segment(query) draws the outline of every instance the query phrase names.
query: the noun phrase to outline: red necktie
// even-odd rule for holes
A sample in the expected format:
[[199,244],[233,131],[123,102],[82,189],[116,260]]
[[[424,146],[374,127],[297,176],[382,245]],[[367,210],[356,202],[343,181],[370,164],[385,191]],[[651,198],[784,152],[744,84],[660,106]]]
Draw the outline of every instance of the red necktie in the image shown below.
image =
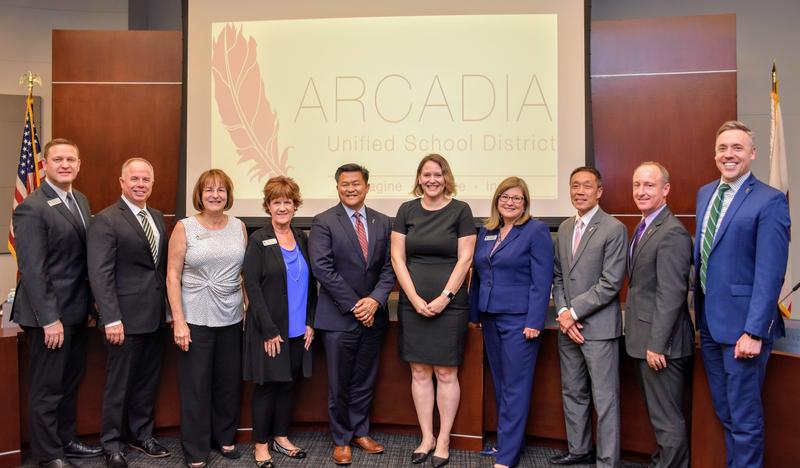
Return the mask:
[[355,228],[358,239],[363,256],[366,262],[368,258],[368,242],[366,233],[365,228],[361,220],[361,215],[358,211],[354,213],[355,219]]

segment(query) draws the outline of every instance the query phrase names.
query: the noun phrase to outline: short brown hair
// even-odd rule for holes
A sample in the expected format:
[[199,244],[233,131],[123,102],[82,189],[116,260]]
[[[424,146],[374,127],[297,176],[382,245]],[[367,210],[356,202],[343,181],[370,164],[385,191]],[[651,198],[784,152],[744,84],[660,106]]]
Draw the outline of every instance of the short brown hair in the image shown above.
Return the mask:
[[263,189],[263,207],[266,213],[270,215],[269,206],[270,201],[279,198],[286,197],[293,201],[295,210],[299,209],[302,205],[302,198],[298,184],[291,177],[285,176],[277,176],[269,179],[266,183]]
[[234,200],[233,188],[233,183],[229,176],[223,171],[219,169],[209,169],[200,175],[194,187],[192,197],[192,205],[196,211],[203,211],[204,207],[202,199],[202,192],[208,180],[221,182],[225,189],[227,194],[227,199],[223,211],[225,211],[231,208]]
[[63,138],[55,138],[47,143],[44,148],[43,155],[44,159],[46,159],[49,151],[53,146],[61,145],[65,145],[72,146],[75,150],[79,159],[80,157],[80,152],[77,145],[73,142],[67,139]]
[[502,223],[502,218],[497,207],[499,199],[503,193],[512,188],[518,187],[523,191],[524,205],[523,212],[519,218],[515,220],[514,225],[521,225],[525,223],[531,218],[530,211],[530,193],[526,182],[521,178],[515,176],[511,176],[503,180],[498,186],[492,198],[491,211],[490,217],[486,219],[484,225],[489,230],[494,230],[499,228]]
[[716,136],[717,138],[721,134],[726,131],[735,130],[740,130],[746,133],[750,138],[752,147],[755,147],[755,138],[754,133],[747,125],[740,121],[736,120],[730,120],[723,123],[717,131]]
[[413,189],[412,194],[419,197],[423,195],[423,191],[419,181],[423,167],[427,162],[431,161],[437,163],[442,170],[443,177],[445,182],[444,194],[448,196],[456,195],[456,187],[454,178],[449,164],[445,158],[438,154],[432,153],[423,157],[418,166]]

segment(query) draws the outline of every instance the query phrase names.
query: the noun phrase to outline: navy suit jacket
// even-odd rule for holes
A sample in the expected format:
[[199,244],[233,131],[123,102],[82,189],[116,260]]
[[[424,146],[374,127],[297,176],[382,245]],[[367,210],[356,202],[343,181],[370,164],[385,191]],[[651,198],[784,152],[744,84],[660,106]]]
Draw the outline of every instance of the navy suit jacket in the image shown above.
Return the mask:
[[784,194],[760,181],[750,174],[732,200],[718,228],[708,260],[706,295],[701,291],[699,270],[701,261],[701,231],[706,210],[717,190],[718,180],[701,187],[697,197],[697,223],[694,254],[695,272],[695,308],[699,327],[705,324],[716,342],[732,345],[746,332],[762,337],[767,342],[785,335],[784,326],[777,305],[787,263],[790,222],[787,199]]
[[359,299],[370,296],[381,305],[375,316],[373,327],[384,327],[388,325],[387,301],[396,281],[390,258],[390,243],[391,223],[388,216],[366,207],[366,217],[368,241],[368,260],[364,259],[353,224],[342,205],[338,204],[313,218],[309,240],[309,250],[312,270],[320,285],[320,289],[316,311],[315,328],[331,331],[352,331],[360,325],[351,310]]
[[490,255],[496,241],[485,237],[497,236],[499,230],[488,231],[485,227],[480,230],[475,250],[470,295],[470,321],[478,322],[480,312],[526,314],[525,327],[543,330],[547,313],[553,276],[554,248],[548,227],[542,221],[530,220],[524,224],[513,227],[492,255]]

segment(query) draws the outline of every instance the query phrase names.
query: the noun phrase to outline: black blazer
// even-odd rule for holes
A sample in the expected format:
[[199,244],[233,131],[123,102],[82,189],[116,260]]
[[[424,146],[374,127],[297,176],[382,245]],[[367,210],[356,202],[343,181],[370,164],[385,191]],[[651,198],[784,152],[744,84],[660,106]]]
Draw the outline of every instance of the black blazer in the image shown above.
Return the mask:
[[374,318],[374,326],[379,328],[388,326],[387,300],[396,280],[390,257],[390,244],[391,222],[387,216],[371,209],[366,208],[366,220],[368,236],[368,257],[365,262],[353,225],[343,206],[338,204],[313,218],[309,242],[309,249],[312,262],[312,269],[321,286],[315,322],[315,328],[332,331],[352,331],[361,324],[350,311],[359,299],[369,296],[381,304]]
[[91,286],[98,308],[101,326],[119,320],[123,322],[125,334],[142,334],[156,331],[165,320],[166,308],[166,285],[165,281],[168,239],[162,213],[150,207],[146,207],[155,222],[155,228],[159,231],[158,263],[154,263],[149,244],[139,221],[121,197],[118,202],[108,207],[96,215],[88,232],[88,269]]
[[[18,268],[20,276],[11,313],[11,320],[22,326],[31,327],[40,327],[60,320],[65,327],[82,323],[90,312],[92,303],[86,264],[86,230],[67,208],[47,182],[43,181],[41,186],[30,194],[13,212],[13,221]],[[90,227],[91,213],[87,197],[73,189],[73,195],[79,206],[85,225]]]
[[[292,381],[291,369],[289,355],[285,348],[288,344],[288,321],[289,317],[286,272],[284,260],[272,226],[269,224],[250,235],[243,265],[243,274],[249,305],[245,321],[244,379],[258,383],[277,381],[285,382]],[[308,298],[306,316],[306,326],[313,326],[315,313],[317,294],[317,282],[309,269]],[[279,335],[283,338],[282,352],[273,358],[269,357],[264,350],[264,341]],[[307,265],[310,265],[308,251],[308,241],[305,233],[292,227],[293,234]],[[309,378],[311,374],[311,350],[304,352],[303,361],[303,375]]]

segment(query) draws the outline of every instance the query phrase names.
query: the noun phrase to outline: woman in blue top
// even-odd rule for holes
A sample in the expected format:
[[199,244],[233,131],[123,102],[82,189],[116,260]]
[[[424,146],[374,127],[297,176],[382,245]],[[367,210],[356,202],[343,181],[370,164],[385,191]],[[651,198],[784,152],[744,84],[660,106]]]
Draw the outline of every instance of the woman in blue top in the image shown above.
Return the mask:
[[271,217],[271,222],[251,235],[245,255],[243,274],[249,305],[245,325],[243,378],[255,384],[252,404],[254,453],[256,464],[259,468],[269,468],[273,466],[268,444],[269,437],[273,437],[272,450],[293,458],[305,458],[306,453],[287,438],[292,406],[293,383],[302,376],[311,377],[311,355],[310,348],[314,335],[313,324],[317,293],[316,281],[310,271],[306,234],[290,225],[292,218],[302,202],[298,185],[289,177],[280,176],[269,179],[264,188],[264,208]]
[[498,419],[496,459],[495,468],[503,468],[516,465],[525,446],[525,429],[529,408],[536,361],[540,342],[539,337],[543,329],[548,308],[553,274],[554,249],[548,227],[542,222],[531,219],[529,190],[525,181],[517,177],[509,177],[502,181],[493,196],[490,216],[479,233],[475,251],[470,296],[470,322],[482,324],[485,348],[491,371],[495,390]]

